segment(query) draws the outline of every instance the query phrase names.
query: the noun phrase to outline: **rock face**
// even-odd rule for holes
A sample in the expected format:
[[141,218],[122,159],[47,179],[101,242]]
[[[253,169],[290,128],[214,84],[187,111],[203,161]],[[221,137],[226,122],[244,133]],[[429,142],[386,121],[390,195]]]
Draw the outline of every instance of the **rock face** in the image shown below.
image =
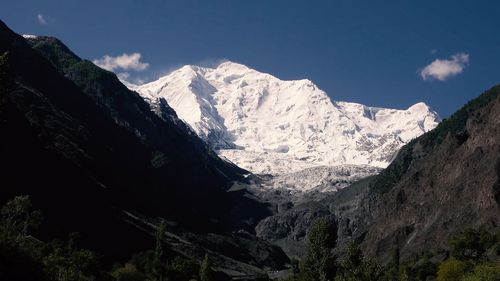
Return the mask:
[[399,248],[403,258],[409,258],[412,254],[426,250],[431,251],[448,248],[447,242],[451,236],[467,228],[490,230],[500,227],[500,86],[496,86],[470,102],[434,130],[417,139],[402,149],[393,163],[374,180],[369,196],[365,203],[365,211],[372,214],[364,245],[368,254],[386,262],[392,249]]
[[298,257],[303,256],[306,252],[306,245],[305,241],[309,227],[316,220],[320,218],[327,217],[335,220],[333,215],[329,211],[327,207],[314,201],[305,203],[294,206],[287,210],[283,210],[275,215],[268,217],[261,221],[259,223],[256,227],[256,235],[259,237],[268,241],[273,241],[275,244],[280,246],[290,257],[296,256]]
[[334,193],[314,192],[308,192],[303,194],[303,196],[287,196],[282,189],[261,192],[255,191],[259,196],[264,198],[269,202],[275,206],[275,214],[264,219],[256,226],[256,235],[278,245],[290,256],[295,256],[299,257],[306,254],[306,246],[307,230],[314,221],[322,217],[329,217],[336,221],[338,228],[338,250],[342,249],[349,241],[355,240],[359,242],[366,230],[368,223],[368,218],[363,211],[363,202],[367,199],[370,184],[373,180],[373,176],[356,182]]
[[400,110],[370,107],[354,103],[333,101],[310,80],[283,81],[269,74],[259,72],[243,65],[231,62],[224,62],[214,68],[191,66],[185,66],[153,82],[141,86],[129,85],[129,87],[139,93],[155,108],[162,97],[177,113],[179,117],[192,127],[194,131],[222,156],[241,167],[258,174],[284,174],[318,166],[365,165],[386,167],[400,147],[416,137],[434,128],[439,123],[439,116],[423,103],[418,103],[405,110]]

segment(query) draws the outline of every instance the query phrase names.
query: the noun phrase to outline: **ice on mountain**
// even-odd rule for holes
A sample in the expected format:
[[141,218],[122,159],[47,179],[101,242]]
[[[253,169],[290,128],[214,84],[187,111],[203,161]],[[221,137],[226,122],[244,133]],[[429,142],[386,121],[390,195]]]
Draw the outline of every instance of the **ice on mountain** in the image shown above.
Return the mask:
[[193,66],[185,66],[153,82],[139,86],[131,86],[153,105],[160,98],[165,98],[181,119],[187,123],[223,157],[254,173],[281,175],[300,171],[309,168],[323,166],[362,165],[380,168],[386,167],[400,147],[414,138],[434,128],[439,123],[439,116],[424,103],[418,103],[405,110],[372,107],[350,102],[332,101],[328,95],[308,79],[289,81],[281,80],[269,74],[259,72],[240,64],[227,61],[214,68]]

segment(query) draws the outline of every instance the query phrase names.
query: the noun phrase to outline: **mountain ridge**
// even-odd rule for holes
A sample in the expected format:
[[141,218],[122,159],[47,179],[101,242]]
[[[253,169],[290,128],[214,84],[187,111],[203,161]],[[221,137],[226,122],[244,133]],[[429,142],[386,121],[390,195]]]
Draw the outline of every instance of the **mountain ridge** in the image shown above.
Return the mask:
[[400,147],[417,136],[435,127],[440,120],[438,115],[423,103],[418,103],[405,110],[399,110],[365,106],[361,104],[331,100],[329,96],[309,79],[295,80],[281,80],[268,73],[262,73],[241,64],[226,61],[213,68],[186,65],[155,81],[138,86],[128,86],[138,92],[153,107],[157,104],[159,98],[164,98],[177,113],[179,117],[192,127],[194,131],[223,157],[252,172],[260,174],[283,174],[317,166],[336,166],[344,164],[367,165],[385,168]]
[[364,244],[367,254],[386,262],[390,259],[390,252],[396,250],[401,251],[401,257],[407,259],[418,253],[418,249],[425,249],[437,251],[448,248],[447,239],[467,228],[495,231],[500,228],[499,216],[500,212],[500,146],[498,142],[500,135],[500,85],[491,88],[478,97],[469,102],[442,123],[434,130],[416,139],[404,147],[390,166],[374,179],[370,187],[369,195],[362,206],[369,223]]

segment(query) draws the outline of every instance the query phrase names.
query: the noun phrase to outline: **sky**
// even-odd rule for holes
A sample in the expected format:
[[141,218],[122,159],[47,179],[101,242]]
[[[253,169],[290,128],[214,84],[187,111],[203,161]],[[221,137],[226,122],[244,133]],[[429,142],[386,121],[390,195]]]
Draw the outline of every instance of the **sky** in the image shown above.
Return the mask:
[[152,81],[185,64],[211,66],[223,60],[238,62],[285,80],[309,78],[334,100],[356,102],[372,106],[403,109],[422,101],[446,118],[468,101],[500,82],[500,1],[422,0],[327,0],[323,1],[265,0],[118,0],[30,0],[2,0],[0,18],[17,33],[56,36],[82,58],[92,60],[118,73],[127,73],[129,81]]

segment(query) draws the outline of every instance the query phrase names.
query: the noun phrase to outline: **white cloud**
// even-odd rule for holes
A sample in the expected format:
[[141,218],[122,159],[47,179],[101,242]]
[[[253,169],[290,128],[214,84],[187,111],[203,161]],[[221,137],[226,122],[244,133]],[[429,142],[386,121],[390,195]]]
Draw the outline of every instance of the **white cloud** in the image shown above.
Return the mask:
[[454,55],[448,59],[436,59],[430,64],[425,67],[420,71],[420,75],[423,80],[436,79],[440,81],[444,81],[451,77],[459,74],[468,66],[469,62],[469,55],[464,53],[459,53]]
[[137,86],[146,83],[146,79],[141,77],[133,77],[130,73],[126,72],[119,72],[121,73],[117,73],[117,78],[118,76],[119,80],[130,88],[130,86]]
[[141,57],[141,53],[133,53],[131,54],[123,54],[119,56],[114,57],[107,55],[100,59],[93,60],[93,63],[102,68],[110,71],[121,70],[125,70],[144,71],[149,67],[149,63],[145,63],[140,61]]
[[117,75],[119,79],[127,81],[130,79],[130,73],[124,72],[120,72],[122,73],[118,73]]
[[39,14],[37,15],[37,19],[39,23],[40,24],[45,25],[47,24],[47,20],[45,18],[43,14]]

